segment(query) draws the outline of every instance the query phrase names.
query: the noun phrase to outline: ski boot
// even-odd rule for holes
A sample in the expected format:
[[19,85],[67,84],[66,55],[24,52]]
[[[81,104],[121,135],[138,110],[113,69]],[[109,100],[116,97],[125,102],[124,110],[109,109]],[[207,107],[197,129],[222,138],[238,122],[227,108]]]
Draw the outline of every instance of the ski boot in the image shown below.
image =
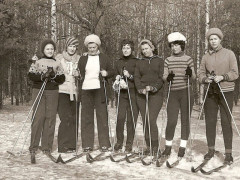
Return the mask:
[[102,152],[106,152],[111,151],[111,147],[102,146],[101,148],[100,148]]
[[215,150],[213,149],[209,149],[208,153],[204,155],[204,159],[206,160],[210,160],[214,155],[215,154]]
[[185,152],[186,148],[182,147],[179,147],[178,156],[178,157],[182,158],[185,154]]
[[119,143],[116,143],[114,146],[114,150],[117,151],[121,150],[123,145]]
[[31,157],[31,164],[36,164],[35,153],[35,151],[31,151],[30,153]]
[[83,152],[90,152],[94,150],[90,147],[85,147],[87,148],[83,148]]
[[132,152],[132,144],[126,144],[125,148],[125,152],[129,153]]
[[143,152],[144,155],[149,155],[150,153],[150,147],[148,145],[145,150]]
[[225,156],[224,163],[228,165],[230,165],[234,162],[233,161],[232,153],[226,153]]
[[170,156],[171,152],[171,150],[172,146],[167,146],[166,144],[165,149],[162,154],[162,156],[166,156],[164,157],[169,156]]

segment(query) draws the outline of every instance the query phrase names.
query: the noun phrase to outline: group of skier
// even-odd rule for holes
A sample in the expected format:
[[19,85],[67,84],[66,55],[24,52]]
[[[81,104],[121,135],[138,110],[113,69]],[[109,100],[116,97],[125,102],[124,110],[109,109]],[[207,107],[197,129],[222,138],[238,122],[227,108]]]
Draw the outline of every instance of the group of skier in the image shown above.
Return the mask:
[[[112,62],[107,56],[100,52],[101,40],[97,35],[91,34],[86,37],[84,43],[87,50],[81,57],[77,54],[78,40],[73,37],[67,38],[65,50],[54,58],[56,46],[52,40],[45,40],[41,46],[43,57],[32,64],[29,71],[29,77],[33,82],[33,99],[38,98],[39,103],[34,106],[36,113],[32,122],[31,143],[29,148],[31,155],[31,162],[35,164],[35,155],[41,138],[41,148],[44,153],[51,154],[57,113],[59,114],[60,122],[58,134],[58,152],[63,153],[76,151],[78,138],[78,111],[81,103],[81,131],[82,147],[84,152],[92,152],[94,145],[94,110],[96,110],[99,146],[102,152],[113,150],[118,151],[124,148],[124,126],[126,120],[127,134],[125,152],[132,152],[135,133],[139,111],[141,116],[146,147],[143,154],[148,154],[166,157],[170,156],[179,113],[181,111],[181,139],[178,154],[180,158],[184,156],[190,133],[190,119],[193,106],[193,93],[191,84],[196,78],[193,59],[185,54],[186,37],[177,31],[168,35],[168,43],[172,55],[163,60],[157,53],[153,42],[144,38],[139,44],[139,48],[142,58],[137,58],[133,55],[134,49],[133,41],[126,39],[121,42],[121,58],[116,61],[113,68]],[[225,162],[230,165],[233,161],[232,152],[232,115],[234,82],[238,77],[238,69],[236,57],[232,51],[221,47],[223,35],[219,28],[211,28],[206,34],[209,44],[209,49],[202,59],[200,67],[199,81],[205,85],[205,97],[203,103],[205,115],[208,152],[203,158],[209,160],[215,155],[216,126],[218,110],[220,107],[221,123],[223,132],[225,148]],[[112,88],[117,92],[117,110],[116,143],[110,141],[111,132],[108,111],[108,95],[106,84],[109,78],[116,78]],[[163,104],[164,83],[168,83],[167,110],[167,124],[165,134],[165,149],[161,152],[157,122],[158,116]]]

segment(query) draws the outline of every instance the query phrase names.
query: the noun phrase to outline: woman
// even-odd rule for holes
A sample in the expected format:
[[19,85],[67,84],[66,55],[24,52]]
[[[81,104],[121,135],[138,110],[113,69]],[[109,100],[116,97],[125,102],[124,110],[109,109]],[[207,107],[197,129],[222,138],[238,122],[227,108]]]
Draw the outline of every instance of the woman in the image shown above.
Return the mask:
[[[158,139],[158,129],[156,121],[159,113],[162,106],[163,100],[163,78],[162,80],[163,75],[164,61],[158,56],[154,54],[155,48],[151,41],[145,39],[140,42],[140,49],[143,56],[142,60],[137,61],[134,75],[135,85],[138,92],[137,97],[137,104],[139,108],[143,121],[143,127],[145,130],[145,139],[147,147],[146,151],[143,153],[147,154],[151,151],[150,146],[150,139],[151,141],[152,149],[155,155],[157,153],[159,144]],[[146,119],[146,123],[145,125],[146,103],[146,96],[148,94],[149,121],[150,123],[150,132],[151,136],[149,138],[149,126],[148,119]]]
[[77,68],[80,56],[76,54],[79,43],[77,39],[73,37],[69,37],[66,41],[65,49],[62,53],[57,55],[56,58],[59,62],[60,61],[63,68],[66,79],[64,83],[59,86],[58,112],[60,120],[60,123],[58,131],[58,152],[62,153],[71,152],[75,151],[76,149],[77,134],[76,130],[78,129],[78,113],[79,103],[77,103],[77,91],[76,86],[78,82],[76,77],[79,75]]
[[[208,148],[208,153],[204,157],[204,159],[210,159],[214,156],[215,148],[216,128],[218,109],[220,109],[221,124],[223,133],[223,137],[225,146],[225,163],[230,164],[233,162],[232,151],[232,137],[233,137],[231,121],[231,116],[227,106],[227,104],[232,112],[233,102],[234,80],[238,79],[238,69],[236,57],[232,51],[222,47],[221,42],[223,38],[223,34],[220,29],[216,28],[212,28],[206,33],[206,37],[209,43],[209,49],[207,53],[203,56],[200,67],[200,74],[199,81],[205,84],[210,85],[204,107],[206,126],[206,133]],[[224,96],[227,100],[225,102]]]
[[81,116],[81,127],[82,147],[85,152],[93,150],[94,140],[94,109],[96,109],[97,122],[98,132],[98,137],[100,149],[104,152],[108,150],[110,146],[109,135],[108,118],[107,105],[105,99],[104,86],[106,79],[113,76],[114,74],[111,63],[109,59],[105,54],[99,53],[99,49],[101,42],[98,36],[93,33],[85,38],[84,45],[87,47],[88,51],[87,55],[80,58],[78,66],[82,80],[80,89],[81,91],[81,101],[82,105]]
[[[128,86],[127,88],[122,89],[120,90],[120,94],[118,108],[117,126],[116,127],[117,142],[114,147],[114,150],[118,151],[118,150],[122,149],[124,138],[124,129],[125,121],[126,119],[127,125],[127,137],[125,149],[126,152],[131,152],[135,133],[135,127],[137,120],[138,114],[138,110],[136,102],[136,92],[134,82],[134,75],[133,77],[135,67],[136,65],[136,60],[137,60],[132,53],[134,50],[134,46],[133,41],[125,39],[121,43],[122,52],[122,56],[115,64],[115,69],[117,76],[117,80],[118,82],[121,78],[125,81]],[[128,89],[129,87],[129,95],[128,93]],[[116,89],[117,91],[118,93],[118,89]],[[127,120],[126,118],[127,115]]]
[[[178,32],[175,32],[168,35],[168,42],[172,52],[172,55],[165,60],[164,67],[164,72],[163,79],[169,83],[170,89],[168,102],[167,111],[167,125],[165,134],[166,142],[165,149],[162,155],[169,156],[171,152],[172,147],[172,143],[178,118],[179,110],[181,111],[181,138],[180,145],[178,153],[178,157],[182,157],[184,156],[187,143],[189,136],[190,129],[189,124],[190,119],[189,118],[193,105],[193,95],[190,82],[196,78],[195,74],[194,69],[193,59],[185,54],[184,49],[185,51],[185,46],[186,40],[185,36]],[[189,87],[190,92],[187,91]],[[190,98],[190,105],[189,102],[189,96]],[[188,111],[190,107],[190,112]]]
[[45,88],[38,107],[34,106],[33,112],[37,109],[36,114],[32,122],[31,131],[31,141],[29,149],[31,154],[31,162],[35,164],[35,153],[38,149],[40,140],[41,137],[41,147],[42,151],[48,155],[51,153],[54,136],[56,117],[58,102],[58,94],[59,84],[62,84],[65,80],[65,76],[64,76],[62,67],[59,61],[54,60],[54,53],[56,49],[55,43],[51,40],[46,40],[42,42],[41,50],[43,54],[43,57],[32,64],[29,70],[28,76],[33,82],[33,96],[32,94],[33,99],[36,99],[38,93],[43,85],[43,81],[47,81]]

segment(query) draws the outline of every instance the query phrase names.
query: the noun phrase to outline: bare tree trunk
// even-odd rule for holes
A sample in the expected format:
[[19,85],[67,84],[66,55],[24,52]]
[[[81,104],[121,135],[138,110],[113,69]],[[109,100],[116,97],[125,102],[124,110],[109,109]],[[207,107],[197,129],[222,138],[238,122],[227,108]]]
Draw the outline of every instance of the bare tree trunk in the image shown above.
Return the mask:
[[51,0],[51,4],[52,2],[51,7],[51,39],[55,42],[57,41],[56,28],[57,23],[56,22],[56,4],[55,0]]

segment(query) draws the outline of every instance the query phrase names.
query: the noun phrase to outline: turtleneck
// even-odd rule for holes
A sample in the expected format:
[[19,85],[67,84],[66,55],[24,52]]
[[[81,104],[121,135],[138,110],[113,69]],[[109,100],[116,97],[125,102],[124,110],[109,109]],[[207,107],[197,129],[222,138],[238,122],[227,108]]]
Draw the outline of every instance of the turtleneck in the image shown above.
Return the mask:
[[53,57],[48,57],[45,55],[43,55],[42,58],[47,59],[51,59],[55,60],[55,58]]
[[131,53],[129,56],[122,56],[123,61],[124,60],[128,60],[134,57],[133,56]]
[[184,55],[184,51],[179,52],[181,53],[175,54],[173,53],[172,55],[176,57],[180,57]]

